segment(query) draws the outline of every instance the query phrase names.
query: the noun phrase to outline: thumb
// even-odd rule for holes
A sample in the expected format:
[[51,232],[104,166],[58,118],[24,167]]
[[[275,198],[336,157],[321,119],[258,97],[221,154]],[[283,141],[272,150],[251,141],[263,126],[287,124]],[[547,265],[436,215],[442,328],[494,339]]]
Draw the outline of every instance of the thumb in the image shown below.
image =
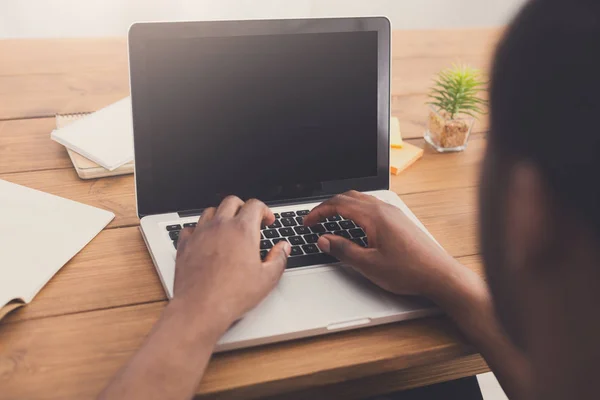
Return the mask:
[[325,253],[327,253],[335,257],[341,261],[355,266],[362,263],[368,250],[340,236],[332,235],[325,235],[320,237],[317,243],[318,247]]
[[287,260],[291,250],[291,245],[286,241],[281,241],[271,249],[265,258],[263,262],[263,266],[267,272],[273,276],[274,280],[278,280],[282,274],[285,269],[287,264]]

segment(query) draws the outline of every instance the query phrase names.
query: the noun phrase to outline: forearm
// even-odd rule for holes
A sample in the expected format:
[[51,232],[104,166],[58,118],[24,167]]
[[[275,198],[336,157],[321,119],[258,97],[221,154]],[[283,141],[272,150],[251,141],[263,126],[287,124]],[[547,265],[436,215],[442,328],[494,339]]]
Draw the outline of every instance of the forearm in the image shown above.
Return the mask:
[[214,346],[227,326],[214,320],[207,312],[190,315],[176,301],[172,301],[168,306],[141,348],[117,375],[99,397],[101,399],[129,399],[133,398],[156,399],[189,399],[193,396],[211,356]]
[[510,399],[528,398],[528,388],[531,381],[531,373],[528,362],[524,356],[510,341],[497,319],[489,289],[486,283],[476,274],[460,264],[457,268],[450,269],[451,273],[443,281],[432,298],[456,323],[461,330],[479,351],[485,359],[506,392]]

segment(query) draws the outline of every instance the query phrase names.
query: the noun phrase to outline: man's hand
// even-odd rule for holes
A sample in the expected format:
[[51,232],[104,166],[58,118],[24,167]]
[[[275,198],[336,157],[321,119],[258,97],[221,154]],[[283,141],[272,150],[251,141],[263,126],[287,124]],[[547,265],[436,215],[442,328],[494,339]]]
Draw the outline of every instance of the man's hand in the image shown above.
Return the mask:
[[290,249],[289,243],[283,242],[274,247],[262,263],[259,253],[260,231],[261,223],[272,224],[275,219],[271,211],[261,201],[251,200],[245,203],[236,197],[227,197],[218,208],[205,210],[195,229],[186,229],[180,235],[176,264],[174,296],[142,347],[122,370],[116,376],[99,397],[103,399],[185,399],[193,397],[217,341],[232,323],[257,304],[275,287],[286,265]]
[[[209,360],[215,344],[230,324],[259,303],[277,283],[285,267],[290,248],[289,242],[279,242],[262,263],[259,255],[260,225],[274,223],[274,215],[263,203],[253,200],[244,203],[236,197],[229,197],[216,209],[209,209],[204,212],[195,229],[184,230],[180,237],[177,256],[174,297],[142,347],[99,397],[105,399],[180,399],[192,397]],[[370,247],[365,249],[341,237],[327,235],[319,238],[318,244],[320,248],[352,266],[383,288],[398,294],[417,294],[429,297],[445,309],[482,353],[496,374],[513,393],[520,393],[530,374],[527,362],[506,339],[495,318],[490,295],[484,282],[474,273],[458,263],[409,220],[402,211],[370,196],[354,192],[348,192],[319,205],[305,219],[305,225],[313,225],[326,217],[340,214],[355,221],[367,232]]]
[[327,217],[339,214],[354,221],[364,229],[368,236],[369,248],[363,248],[342,237],[327,234],[319,238],[318,245],[321,249],[353,267],[379,286],[395,294],[421,295],[432,299],[453,318],[461,330],[481,352],[507,392],[514,395],[526,393],[531,374],[527,360],[508,340],[497,321],[490,293],[484,281],[472,271],[460,264],[449,255],[418,227],[400,210],[371,196],[352,191],[333,198],[314,208],[304,221],[305,225],[313,225]]
[[338,195],[314,208],[304,221],[305,225],[311,226],[328,217],[339,214],[354,221],[364,229],[368,237],[369,247],[363,248],[340,236],[326,235],[319,238],[318,245],[323,251],[332,255],[356,269],[379,286],[393,293],[408,295],[423,295],[435,298],[435,287],[439,285],[441,277],[454,267],[463,268],[425,233],[418,227],[399,209],[368,195],[353,190],[342,195]]
[[257,200],[250,200],[246,203],[234,196],[225,199],[218,208],[210,208],[205,210],[194,229],[189,228],[182,231],[178,244],[173,302],[180,302],[189,313],[194,313],[195,309],[209,310],[215,321],[223,323],[224,330],[259,303],[276,285],[284,271],[291,248],[288,242],[281,242],[273,247],[263,262],[259,254],[260,230],[261,224],[270,225],[276,220],[273,214],[265,204]]

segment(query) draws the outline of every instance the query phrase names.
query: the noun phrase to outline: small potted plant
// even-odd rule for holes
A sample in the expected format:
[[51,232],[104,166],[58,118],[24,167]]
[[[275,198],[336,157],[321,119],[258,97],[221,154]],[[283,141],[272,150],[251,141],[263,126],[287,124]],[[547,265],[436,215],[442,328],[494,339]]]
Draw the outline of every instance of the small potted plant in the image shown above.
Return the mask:
[[480,92],[486,90],[486,83],[482,78],[481,71],[465,66],[456,65],[451,68],[441,71],[436,78],[433,86],[429,95],[429,103],[430,108],[425,139],[431,146],[439,152],[449,152],[462,151],[466,148],[468,139],[477,115],[482,114],[487,101],[479,97]]

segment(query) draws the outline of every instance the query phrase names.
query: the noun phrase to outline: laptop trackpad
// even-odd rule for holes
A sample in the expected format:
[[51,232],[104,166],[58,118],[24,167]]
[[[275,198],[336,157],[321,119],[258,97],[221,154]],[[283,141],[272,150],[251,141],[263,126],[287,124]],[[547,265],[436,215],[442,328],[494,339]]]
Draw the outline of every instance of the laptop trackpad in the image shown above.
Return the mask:
[[422,299],[396,296],[382,290],[348,267],[335,266],[286,272],[275,290],[258,306],[249,312],[224,335],[219,342],[222,350],[232,343],[236,343],[241,346],[268,342],[270,337],[288,338],[305,336],[302,332],[321,331],[325,328],[331,331],[369,325],[373,319],[414,312],[421,312],[428,308],[432,308],[432,304]]
[[285,274],[278,286],[278,290],[290,311],[293,315],[299,329],[342,324],[353,321],[359,321],[387,314],[393,307],[387,294],[349,267],[334,267],[301,271],[297,273]]

